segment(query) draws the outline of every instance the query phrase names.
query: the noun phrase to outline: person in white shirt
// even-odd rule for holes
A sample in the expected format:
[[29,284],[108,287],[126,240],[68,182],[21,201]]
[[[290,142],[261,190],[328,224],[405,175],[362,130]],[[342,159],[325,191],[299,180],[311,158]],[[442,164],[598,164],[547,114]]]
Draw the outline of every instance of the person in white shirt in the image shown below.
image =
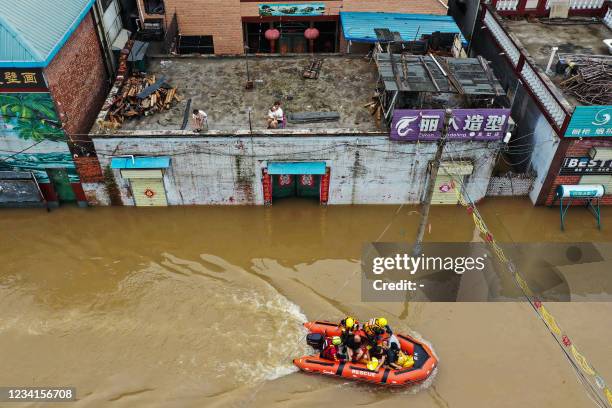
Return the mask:
[[208,129],[207,117],[207,113],[205,111],[197,109],[194,109],[192,113],[192,120],[193,130],[196,132],[200,132],[204,126],[205,124]]
[[276,101],[272,107],[276,109],[273,112],[275,118],[278,123],[278,127],[283,128],[284,126],[284,114],[283,110],[281,106],[281,102],[280,101]]

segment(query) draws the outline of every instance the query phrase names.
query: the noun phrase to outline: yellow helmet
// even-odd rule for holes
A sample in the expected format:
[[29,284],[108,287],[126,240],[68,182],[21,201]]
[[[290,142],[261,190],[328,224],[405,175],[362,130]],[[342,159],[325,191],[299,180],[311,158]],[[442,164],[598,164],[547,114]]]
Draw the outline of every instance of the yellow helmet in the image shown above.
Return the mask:
[[376,324],[380,327],[384,328],[388,323],[386,318],[383,317],[379,317],[381,318],[376,319]]
[[348,328],[352,328],[354,324],[354,319],[351,317],[347,317],[345,320],[345,326]]
[[342,342],[340,337],[338,336],[334,336],[332,339],[332,344],[335,345],[340,345],[341,343]]
[[370,362],[367,363],[367,368],[372,371],[376,369],[378,367],[378,363],[379,363],[377,358],[373,357]]

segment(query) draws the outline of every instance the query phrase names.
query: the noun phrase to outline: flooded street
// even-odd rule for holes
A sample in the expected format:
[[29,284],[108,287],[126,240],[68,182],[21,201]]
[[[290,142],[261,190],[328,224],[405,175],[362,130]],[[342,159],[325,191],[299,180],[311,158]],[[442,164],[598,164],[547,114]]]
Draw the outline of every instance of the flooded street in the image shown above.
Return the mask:
[[[61,208],[48,213],[40,209],[0,211],[0,349],[1,385],[76,386],[79,402],[52,406],[91,407],[316,406],[339,399],[342,405],[434,407],[594,407],[556,343],[528,304],[518,302],[496,303],[410,303],[362,303],[360,292],[360,258],[363,243],[374,241],[413,241],[419,217],[416,206],[332,206],[325,208],[308,201],[281,201],[271,207],[175,207],[160,209],[116,208]],[[386,315],[396,332],[417,332],[431,342],[441,361],[433,386],[416,394],[413,390],[391,390],[295,372],[290,360],[309,351],[301,324],[306,320],[337,319],[348,313],[360,316]],[[497,239],[503,242],[612,242],[612,211],[602,210],[602,232],[586,210],[572,209],[565,232],[560,232],[558,208],[533,208],[527,200],[488,200],[478,207]],[[605,379],[612,380],[612,303],[550,303],[550,310]],[[474,223],[462,207],[433,207],[426,241],[456,242],[473,240]]]

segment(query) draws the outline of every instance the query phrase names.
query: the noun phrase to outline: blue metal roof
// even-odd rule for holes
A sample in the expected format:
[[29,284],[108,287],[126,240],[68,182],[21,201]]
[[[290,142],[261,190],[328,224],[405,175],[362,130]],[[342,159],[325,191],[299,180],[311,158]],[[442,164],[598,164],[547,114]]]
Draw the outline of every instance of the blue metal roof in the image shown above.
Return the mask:
[[294,175],[309,174],[322,175],[326,173],[326,162],[270,162],[268,165],[268,174],[290,174]]
[[386,28],[393,32],[397,31],[405,41],[419,39],[422,34],[430,34],[437,31],[445,33],[456,33],[461,35],[462,43],[466,42],[459,28],[451,16],[419,14],[384,13],[380,12],[340,12],[343,33],[346,40],[371,43],[377,42],[377,37],[374,28]]
[[94,4],[95,0],[0,0],[0,67],[13,67],[17,68],[46,67],[67,41]]
[[170,164],[170,157],[166,156],[157,156],[153,157],[115,157],[111,159],[111,169],[155,169],[168,168]]

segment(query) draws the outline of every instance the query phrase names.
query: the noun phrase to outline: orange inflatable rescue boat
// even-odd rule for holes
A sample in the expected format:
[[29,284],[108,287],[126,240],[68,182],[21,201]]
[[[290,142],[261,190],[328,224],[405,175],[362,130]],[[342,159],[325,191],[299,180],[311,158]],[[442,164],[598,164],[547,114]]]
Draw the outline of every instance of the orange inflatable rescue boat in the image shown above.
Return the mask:
[[[337,361],[321,358],[319,353],[309,355],[294,359],[293,363],[304,372],[343,377],[348,379],[368,382],[386,386],[405,386],[418,384],[430,377],[438,362],[431,349],[427,344],[410,336],[402,334],[395,334],[400,343],[402,351],[413,357],[414,363],[411,368],[395,369],[384,366],[375,371],[369,370],[365,364],[346,361]],[[324,321],[316,321],[303,324],[310,333],[317,333],[327,337],[340,336],[341,330],[336,323]]]

